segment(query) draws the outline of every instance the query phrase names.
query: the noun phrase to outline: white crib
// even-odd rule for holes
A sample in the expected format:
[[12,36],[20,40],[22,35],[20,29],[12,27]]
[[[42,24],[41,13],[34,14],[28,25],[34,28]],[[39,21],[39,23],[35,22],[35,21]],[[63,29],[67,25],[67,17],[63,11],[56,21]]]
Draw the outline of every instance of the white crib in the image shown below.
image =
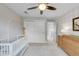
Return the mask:
[[24,52],[28,47],[28,45],[24,39],[25,38],[20,38],[22,39],[19,39],[10,43],[0,43],[0,56],[9,56],[22,55]]

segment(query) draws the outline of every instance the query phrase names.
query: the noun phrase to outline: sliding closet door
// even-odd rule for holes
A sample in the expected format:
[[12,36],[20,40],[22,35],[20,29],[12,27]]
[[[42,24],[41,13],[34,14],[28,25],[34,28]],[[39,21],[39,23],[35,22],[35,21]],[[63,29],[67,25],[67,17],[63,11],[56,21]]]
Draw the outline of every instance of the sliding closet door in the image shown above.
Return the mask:
[[45,21],[40,21],[42,20],[38,21],[40,20],[36,20],[34,21],[29,21],[25,22],[26,31],[28,42],[33,43],[41,43],[45,42]]

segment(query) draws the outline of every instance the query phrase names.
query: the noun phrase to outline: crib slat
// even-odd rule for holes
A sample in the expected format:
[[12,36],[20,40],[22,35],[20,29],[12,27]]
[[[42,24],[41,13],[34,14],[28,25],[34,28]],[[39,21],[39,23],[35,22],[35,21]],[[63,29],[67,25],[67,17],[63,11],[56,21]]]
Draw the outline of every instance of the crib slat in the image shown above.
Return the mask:
[[[20,38],[20,39],[10,43],[2,43],[1,41],[0,46],[0,56],[4,56],[13,55],[17,55],[22,49],[26,44],[24,40],[23,39],[25,38]],[[18,39],[18,38],[17,37],[17,39]]]

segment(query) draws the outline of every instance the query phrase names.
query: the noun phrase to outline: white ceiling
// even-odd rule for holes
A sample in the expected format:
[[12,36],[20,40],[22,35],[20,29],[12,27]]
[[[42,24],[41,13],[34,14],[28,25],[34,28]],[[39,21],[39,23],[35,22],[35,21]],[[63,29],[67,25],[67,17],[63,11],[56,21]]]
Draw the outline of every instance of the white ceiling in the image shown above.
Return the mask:
[[[57,8],[57,10],[53,11],[49,10],[45,10],[43,14],[44,15],[40,15],[39,9],[35,9],[31,10],[28,11],[27,8],[39,5],[35,3],[6,3],[8,4],[4,4],[7,6],[21,16],[25,18],[28,17],[39,17],[52,18],[56,18],[60,17],[74,8],[77,8],[75,7],[79,6],[79,4],[75,3],[51,3],[47,5],[53,6]],[[25,15],[24,11],[27,11],[29,13],[26,14]]]

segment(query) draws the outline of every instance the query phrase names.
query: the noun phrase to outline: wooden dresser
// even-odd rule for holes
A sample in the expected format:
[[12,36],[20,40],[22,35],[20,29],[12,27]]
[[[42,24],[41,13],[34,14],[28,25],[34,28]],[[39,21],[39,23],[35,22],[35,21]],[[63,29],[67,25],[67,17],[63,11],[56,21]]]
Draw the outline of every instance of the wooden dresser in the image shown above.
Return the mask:
[[58,46],[60,46],[68,55],[75,56],[79,56],[79,38],[74,37],[69,35],[61,35],[63,36],[59,36],[58,42]]

